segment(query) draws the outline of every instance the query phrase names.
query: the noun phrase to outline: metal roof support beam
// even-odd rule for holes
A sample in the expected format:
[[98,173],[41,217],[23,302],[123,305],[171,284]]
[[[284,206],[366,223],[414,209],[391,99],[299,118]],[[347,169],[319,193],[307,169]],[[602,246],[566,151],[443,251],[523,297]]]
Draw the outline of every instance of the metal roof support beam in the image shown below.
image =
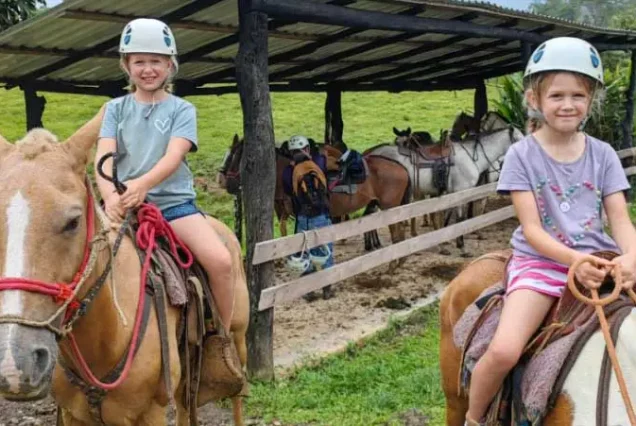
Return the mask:
[[[441,61],[452,60],[465,55],[469,55],[475,52],[475,46],[466,48],[451,52],[414,63],[401,65],[395,69],[378,72],[370,75],[365,75],[352,80],[355,81],[360,81],[380,79],[404,73],[413,70],[413,72],[399,77],[401,79],[406,79],[423,75],[425,70],[429,73],[433,73],[446,67],[460,64],[460,61],[445,65],[441,65]],[[497,40],[489,43],[482,44],[478,46],[480,52],[484,52],[483,56],[490,56],[493,54],[487,52],[488,49],[497,48],[512,43],[508,40]],[[550,24],[530,31],[539,34],[552,30],[555,26]],[[498,27],[508,27],[513,22],[509,21],[497,26]],[[514,49],[501,52],[496,52],[497,54],[514,53]],[[475,60],[468,59],[463,62],[469,64]]]
[[633,145],[634,112],[634,101],[636,93],[636,50],[631,51],[631,64],[629,86],[626,95],[625,108],[626,112],[624,120],[622,124],[622,132],[623,136],[621,145],[621,149],[631,148]]
[[[183,63],[189,62],[196,58],[224,48],[239,42],[239,32],[211,42],[201,46],[180,56],[179,61]],[[268,30],[275,30],[283,26],[295,24],[298,21],[282,20],[272,21],[268,23]],[[344,6],[348,4],[354,3],[358,0],[332,0],[327,3],[339,6]],[[224,73],[224,77],[231,76],[235,73],[234,67],[218,72],[220,73]],[[205,78],[204,76],[197,79],[195,83],[196,85],[200,85]]]
[[[307,64],[277,72],[270,75],[270,79],[277,80],[311,70],[327,64],[333,63],[345,58],[364,53],[391,44],[408,40],[419,36],[421,34],[405,33],[401,33],[376,42],[367,44],[344,50],[324,58],[313,61]],[[456,36],[440,42],[424,42],[419,46],[415,48],[380,60],[370,61],[364,65],[358,64],[339,69],[316,76],[312,77],[311,80],[316,81],[329,81],[333,79],[370,66],[381,65],[402,59],[448,45],[450,43],[461,42],[467,38],[463,36]],[[468,21],[477,17],[474,14],[468,13],[451,20],[454,21]]]
[[276,177],[275,168],[275,146],[270,97],[268,87],[268,15],[252,9],[252,0],[238,0],[239,12],[240,42],[237,60],[237,79],[243,115],[244,149],[241,162],[241,181],[246,217],[247,280],[250,293],[251,312],[248,333],[248,368],[250,377],[270,381],[274,379],[273,347],[273,308],[259,312],[258,308],[261,292],[274,284],[274,262],[268,262],[258,266],[251,265],[256,243],[272,239],[273,233],[274,194]]
[[[446,20],[408,16],[398,16],[393,14],[340,7],[313,2],[299,2],[295,0],[254,0],[255,8],[272,16],[289,17],[306,22],[343,26],[347,27],[421,33],[431,33],[456,34],[474,37],[497,38],[505,40],[512,40],[527,41],[533,43],[541,43],[550,37],[521,30],[494,27],[464,22],[450,22]],[[597,44],[597,50],[608,50],[605,44]],[[620,49],[626,49],[624,45],[618,45]]]
[[[79,51],[75,54],[41,68],[35,70],[28,75],[22,76],[26,80],[33,80],[47,75],[76,63],[94,55],[105,51],[116,46],[119,42],[121,36],[119,35],[110,38],[88,49]],[[223,0],[197,0],[189,3],[173,11],[163,15],[157,18],[169,24],[173,21],[176,21],[196,13],[206,8],[213,6]]]
[[44,96],[38,96],[36,91],[32,84],[22,84],[21,89],[23,90],[24,94],[26,109],[26,130],[28,131],[35,128],[44,127],[43,124],[42,119],[46,103],[46,100]]

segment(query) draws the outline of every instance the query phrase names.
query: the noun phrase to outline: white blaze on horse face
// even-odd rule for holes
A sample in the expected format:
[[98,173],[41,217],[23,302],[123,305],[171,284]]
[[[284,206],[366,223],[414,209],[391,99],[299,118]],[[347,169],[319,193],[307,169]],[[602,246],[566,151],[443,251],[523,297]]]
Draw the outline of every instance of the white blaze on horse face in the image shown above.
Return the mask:
[[[9,277],[23,277],[25,273],[26,257],[26,249],[25,245],[30,216],[30,209],[28,201],[22,196],[21,192],[17,192],[11,200],[6,211],[6,222],[8,232],[5,262],[4,269],[4,276]],[[3,295],[3,301],[0,307],[0,315],[20,315],[23,309],[21,291],[5,291]]]
[[[605,349],[605,342],[600,329],[587,342],[576,361],[563,386],[563,391],[569,395],[574,404],[573,425],[582,426],[596,426],[596,406],[598,386],[602,360]],[[616,350],[619,362],[632,403],[636,402],[636,341],[633,337],[636,333],[636,308],[631,313],[624,321],[619,332]],[[629,420],[613,369],[609,387],[608,410],[608,426],[629,425]]]

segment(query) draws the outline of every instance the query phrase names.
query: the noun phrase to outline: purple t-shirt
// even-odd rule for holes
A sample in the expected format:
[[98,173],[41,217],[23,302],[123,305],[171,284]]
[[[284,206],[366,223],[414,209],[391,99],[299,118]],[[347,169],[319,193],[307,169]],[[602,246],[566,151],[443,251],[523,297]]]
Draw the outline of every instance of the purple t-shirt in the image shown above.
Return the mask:
[[[613,193],[626,190],[630,188],[620,161],[614,149],[608,144],[587,135],[584,154],[574,162],[564,163],[552,159],[543,149],[534,137],[530,135],[513,144],[506,154],[497,187],[499,193],[507,194],[511,191],[533,191],[544,229],[554,238],[575,250],[587,253],[602,250],[620,251],[611,237],[604,232],[601,217],[602,199]],[[520,226],[514,231],[511,242],[515,254],[544,258],[528,243]]]

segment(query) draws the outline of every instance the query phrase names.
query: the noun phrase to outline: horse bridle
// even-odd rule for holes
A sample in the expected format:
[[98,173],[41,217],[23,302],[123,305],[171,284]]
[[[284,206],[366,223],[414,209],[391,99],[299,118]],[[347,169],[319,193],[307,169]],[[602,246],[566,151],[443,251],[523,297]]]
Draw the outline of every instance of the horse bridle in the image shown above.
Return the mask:
[[110,261],[93,286],[82,299],[78,301],[78,296],[87,282],[95,267],[99,252],[94,247],[99,243],[107,243],[107,235],[108,231],[100,216],[100,230],[95,232],[95,212],[94,199],[90,183],[86,178],[87,196],[87,235],[83,258],[79,268],[70,283],[51,283],[28,278],[8,277],[0,278],[0,291],[12,290],[23,291],[51,296],[60,307],[48,319],[41,321],[32,320],[16,315],[0,315],[0,323],[16,324],[36,328],[46,328],[55,334],[58,339],[65,337],[71,332],[74,323],[86,313],[88,307],[103,284],[106,280],[111,268]]

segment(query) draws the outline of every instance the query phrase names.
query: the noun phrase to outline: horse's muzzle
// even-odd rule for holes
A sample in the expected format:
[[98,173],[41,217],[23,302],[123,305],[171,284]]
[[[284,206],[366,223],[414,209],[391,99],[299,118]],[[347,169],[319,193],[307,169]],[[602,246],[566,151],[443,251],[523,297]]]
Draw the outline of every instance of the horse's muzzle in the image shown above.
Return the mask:
[[48,393],[50,387],[52,374],[57,360],[58,348],[54,333],[44,329],[38,329],[21,325],[11,324],[0,324],[0,396],[10,400],[30,400],[44,398]]

